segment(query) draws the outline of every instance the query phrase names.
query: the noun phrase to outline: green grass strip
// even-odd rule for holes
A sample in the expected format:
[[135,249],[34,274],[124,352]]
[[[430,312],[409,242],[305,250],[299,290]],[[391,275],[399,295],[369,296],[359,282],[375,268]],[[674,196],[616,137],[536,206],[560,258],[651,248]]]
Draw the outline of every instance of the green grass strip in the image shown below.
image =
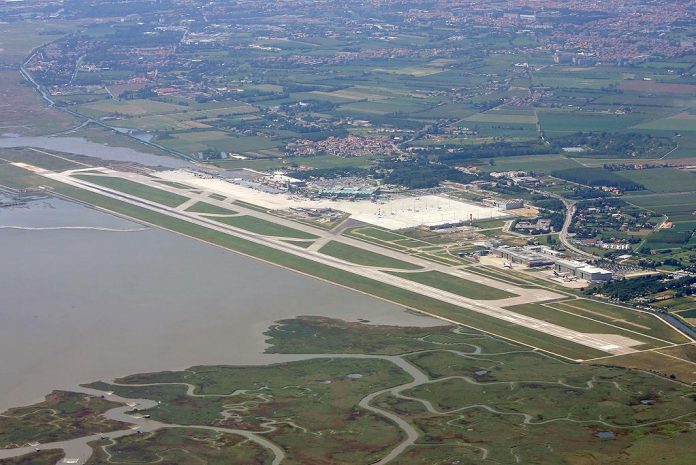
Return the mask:
[[300,239],[318,239],[318,236],[256,217],[243,215],[235,217],[224,217],[210,218],[216,221],[235,227],[247,230],[254,233],[268,236],[293,238]]
[[390,274],[397,276],[468,298],[479,300],[497,300],[511,297],[515,297],[518,295],[502,290],[498,289],[441,272],[437,271],[428,271],[419,273],[408,273],[390,272]]
[[320,253],[361,265],[386,268],[393,268],[409,270],[414,270],[421,269],[420,266],[370,251],[339,242],[334,241],[330,241],[319,250]]
[[84,181],[128,194],[147,200],[171,207],[177,207],[185,202],[189,200],[189,198],[178,194],[155,188],[136,182],[118,177],[114,177],[91,175],[81,175],[77,174],[72,176]]
[[507,307],[508,310],[553,324],[585,333],[594,334],[614,334],[629,338],[644,344],[638,347],[643,349],[660,347],[665,344],[640,334],[633,333],[617,327],[570,313],[546,306],[538,304],[524,304],[510,307]]
[[204,202],[200,201],[187,208],[186,211],[195,213],[208,214],[234,214],[238,213],[238,212],[221,207]]

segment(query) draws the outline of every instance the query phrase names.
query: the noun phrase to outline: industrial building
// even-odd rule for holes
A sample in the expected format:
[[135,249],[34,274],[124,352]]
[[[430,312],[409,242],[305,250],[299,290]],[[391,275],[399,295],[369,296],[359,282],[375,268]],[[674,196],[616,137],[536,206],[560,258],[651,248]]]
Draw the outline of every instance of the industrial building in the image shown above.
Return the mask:
[[524,201],[520,199],[507,199],[489,198],[485,198],[482,202],[487,205],[493,206],[503,210],[511,210],[525,207],[524,206]]
[[588,264],[583,262],[572,260],[556,259],[554,266],[554,270],[558,272],[567,274],[592,282],[601,282],[610,281],[613,276],[611,271],[605,270]]

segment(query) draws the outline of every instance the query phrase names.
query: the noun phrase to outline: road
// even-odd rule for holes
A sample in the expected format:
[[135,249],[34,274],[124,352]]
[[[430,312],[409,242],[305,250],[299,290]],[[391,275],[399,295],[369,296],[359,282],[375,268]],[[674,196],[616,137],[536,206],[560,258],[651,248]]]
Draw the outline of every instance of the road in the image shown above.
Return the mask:
[[566,211],[564,222],[561,230],[559,233],[559,239],[565,248],[582,257],[595,260],[597,257],[574,246],[568,239],[569,232],[568,231],[576,210],[576,201],[566,199],[559,195],[554,193],[531,188],[525,188],[529,191],[558,199],[564,204]]
[[568,230],[572,222],[572,220],[576,210],[576,202],[561,198],[566,208],[566,215],[562,229],[559,233],[559,239],[564,246],[565,247],[575,253],[586,258],[592,259],[596,259],[597,257],[576,247],[568,239]]

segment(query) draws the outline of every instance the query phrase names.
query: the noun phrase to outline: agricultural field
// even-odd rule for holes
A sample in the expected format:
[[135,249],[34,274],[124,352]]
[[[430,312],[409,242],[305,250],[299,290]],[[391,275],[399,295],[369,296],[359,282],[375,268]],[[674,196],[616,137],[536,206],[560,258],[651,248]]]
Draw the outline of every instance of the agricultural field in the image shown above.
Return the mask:
[[657,168],[656,169],[634,170],[621,171],[621,176],[643,186],[652,193],[663,194],[686,192],[696,192],[696,172],[689,171],[670,168]]
[[696,205],[696,192],[682,192],[680,193],[633,195],[626,196],[625,199],[636,205],[666,216],[672,221],[676,222],[683,221],[692,221],[696,220],[694,213],[694,205]]
[[16,71],[0,70],[0,135],[5,133],[31,136],[49,134],[67,130],[78,124],[76,119],[58,110],[46,107],[44,102],[30,86],[26,85],[20,74]]

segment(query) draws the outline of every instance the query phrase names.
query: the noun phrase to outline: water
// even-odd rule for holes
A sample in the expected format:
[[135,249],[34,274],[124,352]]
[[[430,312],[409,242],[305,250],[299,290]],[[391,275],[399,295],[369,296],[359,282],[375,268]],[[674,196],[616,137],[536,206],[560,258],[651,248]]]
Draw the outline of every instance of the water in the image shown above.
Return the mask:
[[160,166],[168,168],[179,168],[192,166],[189,162],[177,158],[150,154],[123,147],[114,147],[89,141],[79,137],[50,137],[46,136],[32,137],[13,137],[0,137],[0,148],[32,147],[41,149],[50,150],[122,162],[137,162],[141,164],[155,167]]
[[[78,383],[142,372],[184,368],[198,364],[247,364],[296,359],[293,355],[262,355],[266,346],[262,334],[275,320],[302,315],[322,315],[354,321],[363,318],[376,323],[407,325],[433,325],[437,321],[405,312],[403,308],[162,230],[150,229],[131,232],[112,232],[93,230],[32,230],[0,229],[0,374],[0,409],[33,403],[53,389],[68,389]],[[142,225],[56,199],[32,203],[30,208],[0,209],[0,225],[34,227],[81,226],[136,230]]]

